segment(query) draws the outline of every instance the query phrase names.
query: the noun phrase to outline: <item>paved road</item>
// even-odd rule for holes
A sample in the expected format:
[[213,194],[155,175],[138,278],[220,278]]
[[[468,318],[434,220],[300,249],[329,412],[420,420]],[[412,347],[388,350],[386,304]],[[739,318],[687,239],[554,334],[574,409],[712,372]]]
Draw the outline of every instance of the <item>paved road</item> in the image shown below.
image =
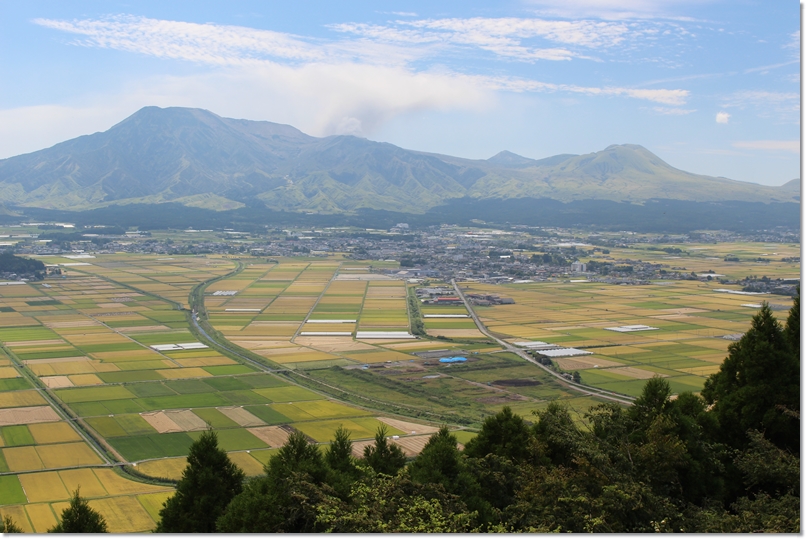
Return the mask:
[[480,320],[469,302],[461,290],[456,283],[454,278],[451,282],[457,294],[462,300],[480,332],[499,343],[506,350],[516,354],[520,357],[539,367],[562,382],[565,386],[589,396],[593,396],[627,405],[631,405],[634,398],[591,387],[569,381],[565,377],[541,364],[522,349],[515,346],[492,335]]

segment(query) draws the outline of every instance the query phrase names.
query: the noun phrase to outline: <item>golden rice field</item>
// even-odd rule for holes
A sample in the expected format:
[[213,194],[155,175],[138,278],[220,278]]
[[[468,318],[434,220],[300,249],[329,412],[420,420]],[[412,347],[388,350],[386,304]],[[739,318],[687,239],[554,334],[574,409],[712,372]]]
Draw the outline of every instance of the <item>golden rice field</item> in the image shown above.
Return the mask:
[[[638,395],[646,378],[658,375],[667,378],[675,392],[700,391],[706,377],[718,370],[732,341],[723,337],[744,333],[758,308],[751,306],[765,300],[774,306],[779,318],[784,320],[792,303],[790,298],[772,295],[744,296],[719,292],[714,289],[735,288],[712,281],[668,281],[642,285],[615,285],[593,282],[558,282],[503,285],[462,284],[469,292],[502,293],[516,300],[516,304],[475,308],[483,323],[497,335],[511,342],[538,341],[591,351],[593,355],[554,360],[560,367],[569,371],[579,371],[584,383],[630,395]],[[620,333],[605,328],[628,325],[647,325],[657,330]],[[714,271],[721,267],[714,262]]]

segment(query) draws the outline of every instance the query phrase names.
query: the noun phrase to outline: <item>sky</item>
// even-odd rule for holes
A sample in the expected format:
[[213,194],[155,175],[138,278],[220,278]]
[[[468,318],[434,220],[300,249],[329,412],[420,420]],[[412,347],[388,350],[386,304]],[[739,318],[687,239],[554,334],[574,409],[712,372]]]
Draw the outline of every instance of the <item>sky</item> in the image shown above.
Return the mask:
[[336,2],[297,0],[293,2],[174,0],[170,2],[0,0],[0,159],[35,151],[74,137],[107,129],[144,106],[202,107],[222,116],[290,124],[313,136],[350,134],[411,149],[484,160],[505,149],[530,158],[596,152],[612,144],[640,144],[673,166],[690,172],[776,186],[800,176],[800,5],[793,0],[636,0],[366,1]]

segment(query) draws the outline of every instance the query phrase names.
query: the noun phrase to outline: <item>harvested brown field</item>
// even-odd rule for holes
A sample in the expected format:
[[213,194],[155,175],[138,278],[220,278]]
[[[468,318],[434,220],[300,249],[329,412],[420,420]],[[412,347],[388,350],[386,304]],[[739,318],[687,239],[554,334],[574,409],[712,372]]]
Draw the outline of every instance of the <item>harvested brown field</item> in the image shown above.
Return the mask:
[[179,427],[184,431],[205,430],[207,426],[206,422],[194,414],[189,410],[181,410],[177,411],[168,411],[164,414]]
[[0,409],[0,426],[6,426],[49,422],[60,421],[61,417],[49,406],[35,406],[31,407],[26,407],[6,409]]
[[176,423],[164,412],[158,412],[140,413],[141,417],[160,433],[181,432],[184,430]]
[[242,408],[238,407],[219,407],[218,410],[241,426],[247,427],[264,426],[265,422]]
[[55,388],[73,387],[74,383],[66,376],[62,375],[57,376],[41,377],[40,379],[47,387],[52,389]]
[[602,368],[613,367],[617,367],[623,364],[616,362],[600,358],[589,358],[559,358],[553,359],[562,369],[567,371],[572,370],[582,370],[598,367]]
[[325,336],[317,337],[306,337],[295,338],[296,343],[323,351],[328,352],[360,351],[365,350],[373,350],[377,348],[360,342],[353,341],[352,337],[329,337]]
[[422,435],[418,436],[401,437],[393,442],[402,448],[407,457],[413,457],[419,454],[427,443],[430,438],[430,435]]
[[283,446],[289,437],[289,432],[278,426],[265,426],[261,427],[258,427],[246,429],[251,433],[271,447],[274,448]]
[[390,418],[382,417],[377,417],[376,419],[389,426],[404,432],[414,434],[429,434],[438,432],[439,428],[437,427]]
[[[430,439],[430,435],[419,435],[415,436],[409,436],[401,437],[395,440],[389,439],[390,442],[399,446],[407,457],[412,457],[419,454]],[[374,440],[355,441],[352,445],[352,454],[357,458],[363,457],[364,448],[374,444]],[[462,448],[462,444],[458,444],[458,447]]]

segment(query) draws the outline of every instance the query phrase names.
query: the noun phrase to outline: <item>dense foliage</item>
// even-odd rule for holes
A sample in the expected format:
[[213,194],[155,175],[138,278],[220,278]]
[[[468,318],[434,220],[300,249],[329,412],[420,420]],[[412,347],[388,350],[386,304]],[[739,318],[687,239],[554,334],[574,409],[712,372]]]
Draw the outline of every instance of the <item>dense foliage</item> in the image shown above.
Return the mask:
[[19,275],[33,275],[37,278],[41,279],[45,271],[45,265],[42,261],[17,256],[9,252],[0,253],[0,273],[15,273]]
[[216,531],[216,521],[233,498],[242,491],[244,473],[230,461],[225,451],[219,448],[216,433],[210,430],[203,433],[191,447],[187,458],[188,462],[174,496],[168,499],[160,512],[161,519],[156,531],[162,533],[208,533]]
[[69,506],[62,511],[61,516],[61,521],[55,526],[47,531],[50,533],[105,533],[108,531],[106,522],[104,517],[90,507],[85,499],[81,497],[77,488],[73,494],[69,501]]
[[[754,318],[748,334],[729,348],[729,354],[719,372],[710,377],[701,397],[687,392],[673,398],[669,383],[659,376],[648,381],[634,405],[626,409],[616,404],[598,404],[580,418],[560,403],[551,403],[527,421],[507,408],[486,419],[478,435],[461,450],[454,435],[445,427],[432,436],[418,457],[409,461],[382,429],[360,459],[354,458],[348,432],[340,427],[324,453],[297,431],[266,465],[264,475],[247,481],[241,492],[229,486],[228,496],[211,496],[212,488],[187,480],[190,475],[232,469],[225,454],[216,447],[214,435],[207,435],[193,445],[190,465],[176,496],[167,502],[161,514],[165,520],[178,496],[190,508],[207,499],[205,519],[218,514],[214,530],[225,533],[318,532],[453,532],[493,531],[524,532],[800,532],[799,390],[799,297],[783,327],[766,304]],[[215,460],[202,457],[202,453],[217,455]],[[157,530],[169,531],[164,521]]]

